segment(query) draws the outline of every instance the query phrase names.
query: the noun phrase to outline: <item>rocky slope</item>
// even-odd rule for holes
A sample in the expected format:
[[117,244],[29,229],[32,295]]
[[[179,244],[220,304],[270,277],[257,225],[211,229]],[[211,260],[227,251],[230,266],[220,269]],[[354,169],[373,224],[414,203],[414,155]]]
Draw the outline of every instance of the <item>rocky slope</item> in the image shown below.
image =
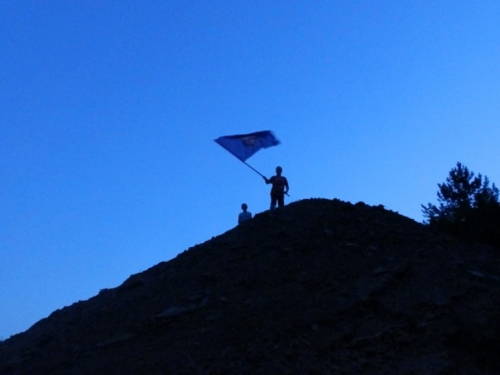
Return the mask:
[[0,343],[0,374],[150,374],[444,374],[500,374],[500,324],[498,319],[500,302],[500,251],[486,246],[465,243],[431,231],[427,227],[383,208],[323,199],[310,199],[293,203],[279,210],[258,214],[254,219],[143,272],[132,276],[117,288],[103,290],[95,297],[56,311],[26,331]]

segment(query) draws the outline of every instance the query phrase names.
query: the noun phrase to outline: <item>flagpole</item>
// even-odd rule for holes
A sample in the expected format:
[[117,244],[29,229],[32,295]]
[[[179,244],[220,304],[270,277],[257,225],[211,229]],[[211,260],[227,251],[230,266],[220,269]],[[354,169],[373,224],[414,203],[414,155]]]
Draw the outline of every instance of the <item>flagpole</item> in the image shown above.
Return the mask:
[[244,161],[242,161],[242,162],[258,174],[262,177],[266,177],[254,168],[248,164]]

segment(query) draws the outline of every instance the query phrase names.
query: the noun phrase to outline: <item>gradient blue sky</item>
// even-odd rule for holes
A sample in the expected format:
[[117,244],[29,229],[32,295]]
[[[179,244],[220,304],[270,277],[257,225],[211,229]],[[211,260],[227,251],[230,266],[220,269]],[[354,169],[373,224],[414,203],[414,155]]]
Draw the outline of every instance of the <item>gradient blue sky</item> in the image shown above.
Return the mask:
[[234,227],[243,201],[254,214],[269,208],[269,189],[262,178],[212,141],[219,136],[272,129],[283,144],[257,153],[247,162],[269,178],[280,164],[291,185],[289,202],[318,196],[382,206],[422,222],[421,204],[436,202],[437,184],[443,182],[457,161],[499,183],[500,97],[500,1],[419,1],[399,0],[367,1],[328,0],[153,1],[1,0],[0,11],[0,339],[23,331],[55,310],[96,295],[100,289],[116,287],[129,277]]

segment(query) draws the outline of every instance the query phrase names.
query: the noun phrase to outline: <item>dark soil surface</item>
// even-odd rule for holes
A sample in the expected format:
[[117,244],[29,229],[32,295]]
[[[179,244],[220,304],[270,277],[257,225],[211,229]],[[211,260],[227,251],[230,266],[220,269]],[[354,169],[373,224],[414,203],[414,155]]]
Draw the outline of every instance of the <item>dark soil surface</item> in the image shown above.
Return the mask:
[[466,243],[434,232],[425,226],[384,208],[324,199],[310,199],[293,203],[279,210],[265,212],[233,229],[130,278],[117,288],[102,290],[97,296],[56,311],[26,331],[0,343],[0,374],[70,375],[75,374],[229,374],[374,374],[436,374],[449,375],[500,374],[500,250],[477,244]]

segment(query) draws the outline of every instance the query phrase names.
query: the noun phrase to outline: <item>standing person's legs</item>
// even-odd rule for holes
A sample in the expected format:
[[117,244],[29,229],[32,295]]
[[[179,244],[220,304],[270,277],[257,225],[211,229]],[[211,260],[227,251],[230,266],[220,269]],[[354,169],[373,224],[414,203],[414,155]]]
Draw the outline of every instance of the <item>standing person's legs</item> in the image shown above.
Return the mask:
[[278,196],[275,194],[271,193],[271,202],[270,209],[273,210],[276,206],[276,204],[279,200]]
[[279,207],[284,207],[284,194],[280,194],[277,196],[278,206]]

